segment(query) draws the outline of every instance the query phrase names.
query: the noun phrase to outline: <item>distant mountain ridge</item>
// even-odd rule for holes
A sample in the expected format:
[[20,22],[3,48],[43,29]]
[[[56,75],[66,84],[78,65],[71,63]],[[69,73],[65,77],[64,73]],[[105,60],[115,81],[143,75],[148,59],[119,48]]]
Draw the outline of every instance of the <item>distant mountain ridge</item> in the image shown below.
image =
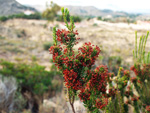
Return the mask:
[[107,15],[116,16],[126,16],[131,14],[125,12],[119,11],[115,11],[107,9],[101,10],[93,6],[71,6],[67,5],[69,6],[65,6],[63,7],[68,8],[69,12],[74,15],[78,15],[82,16],[80,15],[85,16],[109,16]]
[[35,12],[36,12],[38,11],[34,8],[22,5],[15,0],[0,0],[0,16],[6,15],[4,16],[9,15],[20,13],[25,11],[28,10]]

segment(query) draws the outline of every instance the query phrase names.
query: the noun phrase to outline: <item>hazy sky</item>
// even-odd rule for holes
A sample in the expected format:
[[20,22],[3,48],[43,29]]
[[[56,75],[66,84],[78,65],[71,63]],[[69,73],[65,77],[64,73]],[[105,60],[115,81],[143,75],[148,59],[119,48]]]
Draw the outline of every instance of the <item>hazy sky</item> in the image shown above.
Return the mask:
[[[150,15],[150,0],[53,0],[53,2],[57,3],[59,5],[70,5],[87,6],[94,6],[100,9],[108,9],[124,11],[130,12],[143,13],[149,13]],[[50,0],[17,0],[19,3],[29,5],[45,5],[46,3],[46,1],[52,1]]]

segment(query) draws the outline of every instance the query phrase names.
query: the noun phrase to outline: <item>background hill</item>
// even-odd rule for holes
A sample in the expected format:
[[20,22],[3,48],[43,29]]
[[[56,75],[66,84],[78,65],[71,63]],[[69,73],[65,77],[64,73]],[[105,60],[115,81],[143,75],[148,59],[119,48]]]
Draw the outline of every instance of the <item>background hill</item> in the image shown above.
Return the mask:
[[0,0],[0,16],[7,15],[15,14],[23,12],[27,10],[34,11],[32,12],[36,12],[38,11],[34,8],[22,5],[15,0]]
[[101,10],[93,6],[63,6],[67,8],[68,8],[71,14],[75,15],[90,16],[109,16],[107,15],[115,17],[123,16],[138,15],[136,14],[131,14],[121,11],[115,11],[107,9]]
[[[93,6],[75,6],[68,5],[64,6],[60,6],[63,7],[68,8],[68,11],[69,9],[71,15],[86,16],[91,16],[98,17],[96,16],[108,17],[106,16],[111,17],[121,17],[119,16],[124,17],[133,17],[141,15],[142,14],[137,14],[129,13],[121,11],[115,11],[108,9],[104,9],[102,10],[97,8]],[[33,5],[30,7],[33,7],[40,12],[44,11],[46,8],[46,6],[38,5]],[[59,13],[61,13],[60,11]]]

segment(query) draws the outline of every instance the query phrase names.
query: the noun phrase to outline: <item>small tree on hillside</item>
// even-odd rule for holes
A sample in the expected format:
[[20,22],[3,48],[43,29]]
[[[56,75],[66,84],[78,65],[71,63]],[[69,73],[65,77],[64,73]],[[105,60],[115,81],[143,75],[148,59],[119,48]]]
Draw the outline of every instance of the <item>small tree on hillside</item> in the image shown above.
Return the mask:
[[45,18],[50,21],[53,21],[56,16],[57,16],[57,12],[60,10],[60,6],[55,3],[51,2],[51,4],[49,5],[47,5],[47,9],[42,13],[42,17]]

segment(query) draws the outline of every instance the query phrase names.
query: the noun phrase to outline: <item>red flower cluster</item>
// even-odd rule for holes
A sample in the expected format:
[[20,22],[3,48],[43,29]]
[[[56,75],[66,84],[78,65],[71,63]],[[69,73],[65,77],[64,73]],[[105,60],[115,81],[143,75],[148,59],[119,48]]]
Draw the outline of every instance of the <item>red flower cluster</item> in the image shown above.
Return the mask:
[[64,77],[66,83],[66,87],[71,88],[75,90],[79,90],[81,88],[82,84],[77,73],[73,71],[75,70],[71,69],[73,70],[70,70],[67,69],[63,71]]
[[80,91],[79,95],[78,95],[81,101],[91,100],[90,99],[90,97],[91,93],[89,87],[88,86],[85,88],[80,89]]
[[90,80],[89,79],[90,87],[96,91],[97,90],[104,93],[105,91],[106,93],[106,84],[107,86],[106,81],[107,83],[106,79],[108,75],[108,68],[106,66],[102,65],[101,65],[95,69],[92,73],[92,76]]
[[98,56],[100,52],[100,48],[96,46],[97,47],[93,48],[90,42],[88,43],[86,43],[82,46],[84,47],[79,48],[78,51],[79,54],[76,56],[76,60],[77,58],[81,63],[83,66],[88,66],[86,67],[92,66],[95,62],[95,61]]
[[138,101],[140,97],[139,97],[135,95],[132,95],[134,96],[130,99],[133,101]]
[[125,76],[129,78],[130,77],[129,70],[124,70],[124,76]]
[[115,96],[116,94],[117,89],[113,87],[114,88],[110,88],[109,91],[109,96]]
[[133,77],[129,80],[134,83],[137,81],[137,77]]
[[140,70],[139,67],[135,68],[137,67],[133,66],[129,69],[133,71],[134,71],[135,75],[137,75],[141,72],[138,71]]
[[65,29],[60,30],[58,29],[56,33],[57,37],[57,41],[58,41],[66,45],[71,42],[74,42],[74,44],[78,43],[76,42],[79,38],[74,37],[79,34],[78,33],[77,31],[75,32],[66,31]]
[[146,105],[146,109],[149,113],[150,111],[150,105],[148,105],[147,107]]
[[50,54],[56,55],[54,54],[56,54],[60,55],[62,50],[63,49],[59,46],[51,46],[49,50]]
[[[92,93],[96,94],[95,95],[94,100],[90,100],[95,102],[96,102],[95,107],[99,108],[97,109],[102,109],[104,107],[108,104],[108,98],[106,94],[107,78],[109,74],[108,72],[108,68],[106,66],[102,65],[98,66],[94,71],[90,71],[88,70],[87,74],[88,78],[89,76],[90,78],[86,85],[85,84],[85,88],[84,85],[81,90],[80,88],[80,92],[79,96],[81,101],[83,101],[87,102],[88,99],[89,101]],[[100,95],[100,94],[103,95],[103,98],[98,98],[97,100],[97,94]]]
[[61,55],[62,48],[59,46],[51,46],[49,50],[50,54],[53,54],[53,62],[57,63],[54,65],[58,66],[59,69],[64,62],[63,55]]
[[137,67],[133,66],[131,67],[131,71],[132,69],[136,75],[137,75],[139,79],[135,80],[137,79],[135,77],[130,79],[135,82],[142,83],[143,80],[144,82],[146,78],[147,80],[150,76],[150,65],[146,64],[145,63],[141,69],[140,65],[135,66]]
[[96,101],[96,107],[100,109],[105,108],[103,107],[107,106],[108,102],[108,98],[98,98]]
[[141,74],[143,77],[141,78],[149,78],[150,76],[150,64],[146,64],[142,66],[144,67],[141,69]]

